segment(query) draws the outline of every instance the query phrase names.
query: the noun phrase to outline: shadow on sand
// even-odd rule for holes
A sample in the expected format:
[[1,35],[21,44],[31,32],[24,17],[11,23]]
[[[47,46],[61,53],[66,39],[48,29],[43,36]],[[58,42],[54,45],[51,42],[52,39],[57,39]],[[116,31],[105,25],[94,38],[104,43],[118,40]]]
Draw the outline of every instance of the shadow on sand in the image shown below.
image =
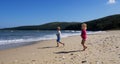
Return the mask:
[[77,50],[73,51],[66,51],[54,52],[56,54],[66,54],[76,52],[81,52],[83,50]]
[[47,47],[39,47],[36,49],[43,49],[52,48],[56,48],[56,46],[49,46]]

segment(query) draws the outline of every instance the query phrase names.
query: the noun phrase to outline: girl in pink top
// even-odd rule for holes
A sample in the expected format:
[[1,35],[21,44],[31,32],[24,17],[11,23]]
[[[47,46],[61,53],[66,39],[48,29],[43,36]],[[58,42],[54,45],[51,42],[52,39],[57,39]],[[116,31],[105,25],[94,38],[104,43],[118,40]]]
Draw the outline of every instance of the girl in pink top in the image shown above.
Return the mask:
[[83,50],[84,52],[87,47],[86,45],[85,47],[85,44],[87,36],[86,32],[87,26],[88,25],[84,23],[80,26],[82,27],[81,30],[81,36],[82,40],[81,43],[83,47]]

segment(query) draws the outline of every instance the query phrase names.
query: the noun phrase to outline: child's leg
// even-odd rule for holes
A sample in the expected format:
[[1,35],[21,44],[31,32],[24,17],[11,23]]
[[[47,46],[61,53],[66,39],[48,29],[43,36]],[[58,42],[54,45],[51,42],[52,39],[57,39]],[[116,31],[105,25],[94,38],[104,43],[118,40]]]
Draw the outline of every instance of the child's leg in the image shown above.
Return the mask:
[[59,47],[59,42],[57,42],[57,46],[55,47]]
[[64,43],[61,42],[61,38],[59,38],[59,43],[63,45],[64,47]]
[[55,47],[59,47],[59,42],[60,38],[58,36],[56,42],[57,40],[57,46]]
[[64,46],[64,43],[60,42],[63,46]]
[[81,43],[83,47],[83,50],[84,52],[87,47],[86,45],[85,47],[85,40],[81,40],[83,41]]

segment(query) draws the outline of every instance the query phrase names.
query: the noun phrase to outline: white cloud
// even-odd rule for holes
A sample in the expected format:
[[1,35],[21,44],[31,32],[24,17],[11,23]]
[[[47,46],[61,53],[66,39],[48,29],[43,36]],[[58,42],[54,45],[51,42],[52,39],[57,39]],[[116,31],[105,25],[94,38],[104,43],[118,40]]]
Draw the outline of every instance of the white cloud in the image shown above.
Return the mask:
[[109,4],[115,4],[116,2],[116,0],[109,0],[108,3]]

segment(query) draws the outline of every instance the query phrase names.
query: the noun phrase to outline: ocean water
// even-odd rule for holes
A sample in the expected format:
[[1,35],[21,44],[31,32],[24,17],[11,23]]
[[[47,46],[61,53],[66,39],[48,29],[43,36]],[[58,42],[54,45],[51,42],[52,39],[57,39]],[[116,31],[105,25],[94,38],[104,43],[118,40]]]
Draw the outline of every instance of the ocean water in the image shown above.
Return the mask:
[[[32,44],[38,41],[48,40],[52,39],[56,39],[56,31],[52,30],[43,30],[45,31],[41,30],[24,30],[26,31],[22,30],[13,30],[15,31],[9,30],[1,30],[0,33],[0,50],[5,49],[16,47],[22,46],[25,45]],[[66,30],[61,31],[62,33],[62,38],[75,35],[80,35],[81,31]],[[87,30],[87,34],[92,34],[97,33],[102,31],[95,32],[89,31],[88,32]]]

